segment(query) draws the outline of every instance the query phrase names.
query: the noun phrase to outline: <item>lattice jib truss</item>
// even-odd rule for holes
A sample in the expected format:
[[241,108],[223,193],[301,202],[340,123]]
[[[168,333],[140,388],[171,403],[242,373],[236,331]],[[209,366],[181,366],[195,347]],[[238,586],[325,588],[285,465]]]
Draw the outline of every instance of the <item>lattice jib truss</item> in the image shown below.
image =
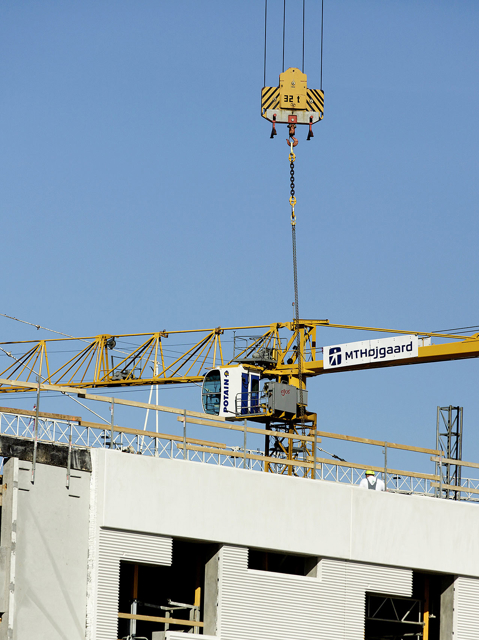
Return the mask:
[[[288,323],[181,331],[163,331],[147,334],[102,335],[83,338],[62,338],[25,342],[0,343],[0,354],[10,362],[0,373],[0,393],[11,393],[31,390],[31,383],[39,382],[75,392],[88,388],[121,387],[190,383],[201,383],[207,370],[220,366],[232,366],[238,363],[250,363],[263,377],[303,388],[308,378],[337,370],[323,367],[322,349],[317,346],[317,328],[327,327],[399,334],[414,334],[420,337],[437,337],[449,340],[440,344],[419,346],[417,356],[384,362],[380,361],[342,368],[341,371],[479,357],[479,334],[466,338],[458,335],[384,329],[334,324],[326,320],[299,320]],[[249,420],[266,423],[266,430],[281,431],[289,436],[266,436],[265,449],[278,463],[270,463],[266,469],[282,473],[314,476],[316,472],[310,461],[315,459],[317,426],[316,415],[303,408],[299,415],[265,415],[248,416]],[[238,351],[233,347],[239,332],[247,335],[246,346]],[[285,464],[285,460],[295,460],[298,467]],[[238,414],[237,419],[245,419]]]
[[[304,379],[334,371],[323,367],[321,349],[317,345],[317,327],[328,327],[400,334],[415,334],[422,337],[434,336],[447,339],[451,342],[420,347],[418,357],[395,361],[371,363],[342,369],[350,370],[479,357],[479,334],[465,338],[459,335],[384,329],[330,323],[326,320],[301,320],[286,323],[210,329],[115,335],[105,334],[93,337],[52,339],[46,340],[0,343],[1,354],[10,361],[1,371],[0,378],[9,380],[10,384],[0,383],[0,393],[20,392],[26,389],[12,385],[11,381],[35,382],[39,374],[43,383],[59,385],[73,389],[191,383],[201,383],[206,371],[217,366],[230,365],[250,357],[260,350],[269,351],[269,361],[256,364],[265,377],[286,379],[298,387],[298,366],[300,357]],[[231,347],[234,335],[240,332],[250,332],[260,330],[261,334],[252,336],[245,348],[233,354]],[[174,338],[182,338],[179,345]]]

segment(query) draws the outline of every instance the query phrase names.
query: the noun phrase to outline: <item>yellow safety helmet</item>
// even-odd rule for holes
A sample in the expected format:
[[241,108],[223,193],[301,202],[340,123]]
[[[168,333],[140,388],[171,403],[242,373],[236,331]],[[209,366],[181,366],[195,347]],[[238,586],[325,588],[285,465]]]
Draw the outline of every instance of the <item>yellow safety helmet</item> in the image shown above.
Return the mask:
[[375,476],[375,472],[372,470],[366,470],[365,474],[366,476],[371,475]]

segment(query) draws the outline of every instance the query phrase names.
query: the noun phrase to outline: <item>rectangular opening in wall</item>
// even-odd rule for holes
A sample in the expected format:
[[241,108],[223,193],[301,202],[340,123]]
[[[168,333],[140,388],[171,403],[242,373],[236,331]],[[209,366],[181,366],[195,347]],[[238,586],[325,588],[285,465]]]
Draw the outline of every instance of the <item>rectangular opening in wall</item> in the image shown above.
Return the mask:
[[291,554],[284,554],[267,550],[249,549],[248,558],[248,569],[281,573],[295,575],[317,577],[317,566],[319,561],[319,557]]
[[381,640],[385,638],[426,638],[430,640],[451,640],[453,628],[453,600],[454,576],[446,574],[418,572],[413,571],[413,593],[411,598],[389,595],[370,593],[366,593],[365,632],[364,640]]
[[364,640],[382,640],[386,638],[422,638],[423,626],[423,600],[393,595],[366,593],[365,629]]
[[173,539],[172,566],[148,565],[125,561],[120,561],[119,613],[139,615],[144,618],[136,621],[119,617],[118,638],[134,636],[151,639],[154,632],[163,632],[167,630],[198,633],[203,633],[205,602],[205,566],[218,549],[217,545]]

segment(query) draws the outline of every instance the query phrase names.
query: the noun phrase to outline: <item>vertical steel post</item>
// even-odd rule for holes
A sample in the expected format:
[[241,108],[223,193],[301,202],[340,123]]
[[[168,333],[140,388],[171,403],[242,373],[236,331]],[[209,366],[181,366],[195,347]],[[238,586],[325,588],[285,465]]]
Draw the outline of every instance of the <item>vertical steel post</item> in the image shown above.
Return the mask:
[[247,460],[246,456],[247,438],[247,419],[245,419],[244,422],[244,443],[243,468],[246,469]]
[[[440,408],[438,405],[437,409],[436,428],[436,450],[440,450],[440,426],[439,428],[440,422]],[[435,476],[442,476],[442,471],[439,465],[439,462],[435,462]],[[439,487],[435,487],[435,498],[439,497]]]
[[67,461],[67,467],[66,486],[68,490],[70,487],[71,464],[72,440],[72,431],[73,427],[71,422],[69,422],[70,431],[69,436],[68,454]]
[[114,441],[114,399],[112,396],[111,403],[111,409],[110,407],[111,415],[111,426],[110,445],[110,449],[114,448],[113,447]]
[[316,479],[317,465],[316,456],[317,458],[317,425],[315,425],[314,438],[313,462],[313,479]]
[[[156,432],[158,435],[158,419],[159,417],[158,412],[158,408],[155,413],[155,426]],[[155,456],[159,457],[158,456],[158,438],[155,438]],[[158,385],[156,385],[156,399],[156,406],[158,406]],[[157,375],[159,374],[156,371]]]
[[385,490],[387,490],[387,468],[388,462],[387,458],[388,448],[387,444],[389,443],[385,442],[384,451],[384,480]]
[[186,408],[184,411],[184,418],[183,437],[183,449],[184,447],[183,457],[186,461],[187,457],[187,448],[186,429],[187,421]]
[[[287,456],[288,461],[292,461],[294,457],[293,454],[293,439],[292,437],[288,439],[288,458]],[[292,476],[294,472],[294,468],[293,465],[288,465],[287,475]],[[289,435],[293,435],[294,431],[294,427],[290,424],[288,431]]]
[[[459,406],[458,410],[457,425],[457,435],[456,456],[456,460],[462,460],[462,444],[463,422],[463,408]],[[462,468],[460,465],[456,465],[456,485],[461,487],[462,479]],[[456,494],[456,499],[460,499],[461,495],[458,491]]]
[[424,579],[424,606],[423,625],[423,629],[422,640],[429,640],[429,631],[430,605],[429,582],[429,577],[426,576]]
[[[159,429],[159,413],[158,408],[155,413],[155,424],[156,432],[158,435]],[[155,451],[154,455],[158,458],[158,437],[156,437],[155,440]],[[156,385],[155,394],[156,404],[158,407],[158,385]],[[155,376],[159,375],[158,374],[157,364],[155,362]]]
[[[138,586],[138,564],[134,564],[133,589],[133,600],[131,606],[131,614],[137,615]],[[137,623],[136,619],[130,619],[130,635],[133,639],[136,635],[136,631]]]
[[37,377],[38,382],[37,391],[37,398],[35,418],[34,433],[34,445],[32,465],[31,483],[34,484],[35,480],[36,464],[37,453],[38,439],[38,427],[39,415],[40,397],[41,377],[43,358],[43,342],[42,347],[40,361],[39,373]]
[[[194,596],[194,608],[190,608],[190,618],[196,622],[200,622],[200,611],[202,591],[202,582],[201,575],[202,577],[201,564],[198,557],[196,565],[196,580]],[[200,634],[200,627],[194,625],[193,630],[193,634]]]
[[443,498],[443,490],[442,486],[443,484],[442,465],[442,452],[439,457],[439,479],[440,477],[439,486],[439,498]]
[[[265,449],[264,454],[266,458],[269,457],[270,453],[270,437],[269,435],[265,435]],[[264,471],[268,473],[270,466],[269,462],[265,462],[264,465]],[[265,430],[270,430],[270,422],[268,421],[265,426]]]

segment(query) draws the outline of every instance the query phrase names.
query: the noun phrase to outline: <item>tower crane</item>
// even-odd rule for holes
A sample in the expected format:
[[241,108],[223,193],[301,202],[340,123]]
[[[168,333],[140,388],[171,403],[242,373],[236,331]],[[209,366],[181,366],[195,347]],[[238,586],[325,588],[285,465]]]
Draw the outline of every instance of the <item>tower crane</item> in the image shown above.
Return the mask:
[[[479,357],[479,333],[469,337],[448,333],[394,330],[331,323],[327,320],[295,320],[264,325],[117,335],[105,334],[93,337],[48,339],[44,340],[0,343],[0,351],[14,361],[0,372],[0,393],[21,393],[29,389],[14,382],[35,382],[38,373],[46,384],[61,386],[79,394],[86,389],[200,383],[203,409],[207,415],[224,417],[228,420],[248,420],[263,423],[266,430],[282,431],[294,437],[266,436],[265,456],[277,458],[279,468],[283,459],[307,461],[313,453],[311,439],[305,440],[301,436],[314,436],[317,425],[317,415],[309,411],[306,388],[300,394],[300,368],[304,388],[307,379],[332,373],[473,358]],[[321,347],[317,332],[328,328],[348,329],[387,334],[388,338]],[[176,336],[183,342],[192,337],[194,342],[180,353],[170,354],[169,344]],[[293,473],[292,465],[284,465],[284,473]],[[437,344],[429,344],[432,338],[443,340]],[[70,356],[63,360],[65,352]]]
[[[123,387],[193,383],[201,385],[201,396],[204,413],[211,416],[220,416],[229,420],[250,420],[263,423],[272,436],[266,436],[265,456],[279,460],[274,471],[293,474],[295,465],[280,465],[283,460],[308,461],[313,454],[313,441],[317,433],[317,415],[308,409],[306,382],[309,378],[337,372],[436,362],[479,357],[479,333],[469,337],[447,333],[396,330],[338,324],[323,320],[299,319],[294,170],[297,125],[309,125],[307,141],[313,137],[312,125],[322,120],[324,113],[324,94],[322,86],[323,15],[321,11],[321,89],[310,89],[304,69],[304,32],[305,18],[303,1],[303,45],[302,68],[284,68],[285,2],[283,17],[283,66],[277,87],[266,87],[266,44],[267,0],[265,0],[265,36],[264,85],[261,92],[261,115],[272,123],[271,139],[276,135],[276,124],[287,124],[290,170],[290,195],[295,303],[295,317],[292,321],[250,326],[116,335],[108,334],[82,338],[64,337],[45,340],[0,343],[0,351],[14,361],[0,372],[0,393],[22,393],[30,388],[24,385],[35,380],[37,375],[48,385],[61,386],[79,394],[88,388]],[[317,330],[327,328],[349,329],[389,334],[387,338],[320,347]],[[175,336],[194,339],[188,348],[171,356],[168,344]],[[443,339],[441,343],[431,345],[431,338]],[[65,352],[72,353],[65,361],[60,354]],[[227,346],[232,344],[233,352],[227,354]],[[304,474],[313,472],[305,466]]]

